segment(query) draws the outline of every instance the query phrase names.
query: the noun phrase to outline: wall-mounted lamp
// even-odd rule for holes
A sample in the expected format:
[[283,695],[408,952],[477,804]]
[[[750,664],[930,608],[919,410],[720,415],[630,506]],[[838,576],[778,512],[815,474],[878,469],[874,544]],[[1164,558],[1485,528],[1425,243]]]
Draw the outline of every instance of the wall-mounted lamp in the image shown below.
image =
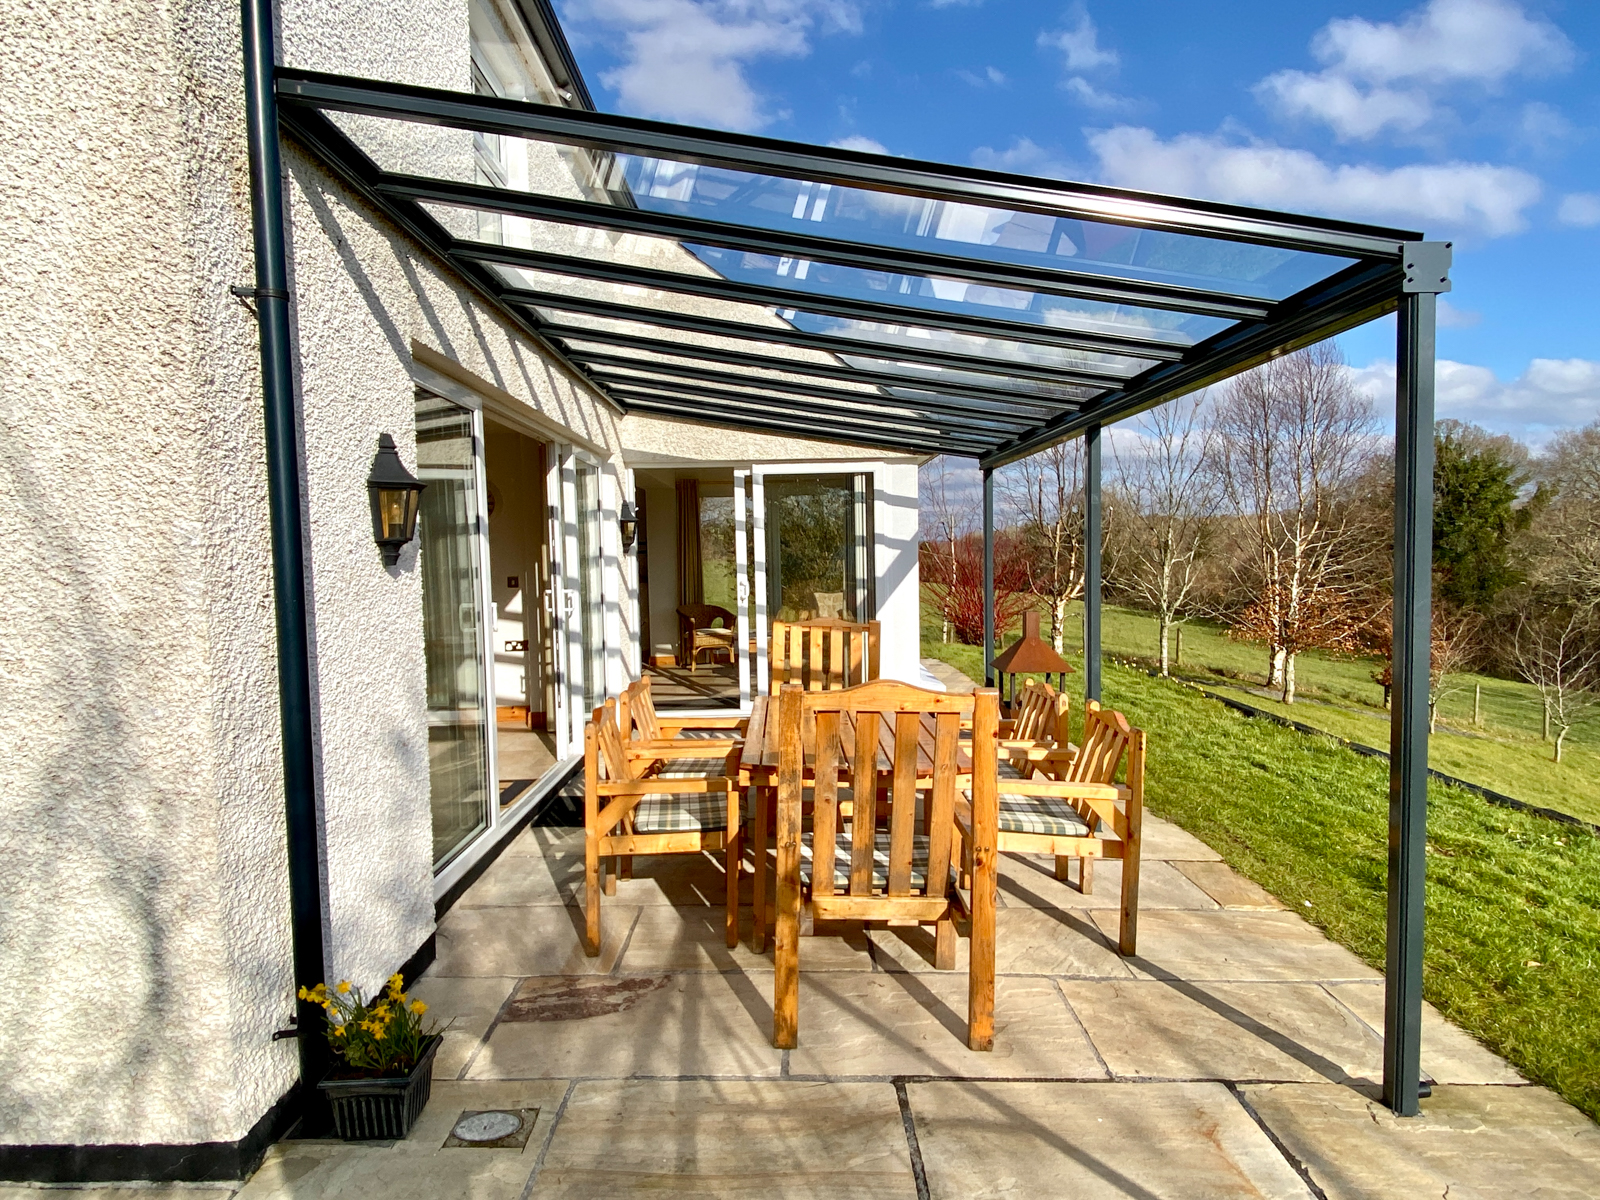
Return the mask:
[[619,525],[622,546],[625,552],[634,546],[637,534],[637,516],[635,508],[631,502],[624,500],[619,514]]
[[389,433],[379,434],[378,448],[367,483],[372,510],[374,538],[381,551],[385,566],[396,566],[401,548],[415,537],[421,492],[426,485],[411,475],[399,458],[395,443]]

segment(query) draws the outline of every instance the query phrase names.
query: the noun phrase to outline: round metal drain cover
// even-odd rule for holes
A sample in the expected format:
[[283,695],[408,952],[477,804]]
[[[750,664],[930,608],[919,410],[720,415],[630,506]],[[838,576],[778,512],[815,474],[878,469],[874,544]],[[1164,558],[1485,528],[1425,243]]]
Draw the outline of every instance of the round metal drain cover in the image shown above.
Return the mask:
[[457,1139],[469,1142],[487,1142],[500,1140],[518,1132],[522,1123],[520,1117],[510,1112],[490,1111],[464,1117],[457,1122],[452,1132]]

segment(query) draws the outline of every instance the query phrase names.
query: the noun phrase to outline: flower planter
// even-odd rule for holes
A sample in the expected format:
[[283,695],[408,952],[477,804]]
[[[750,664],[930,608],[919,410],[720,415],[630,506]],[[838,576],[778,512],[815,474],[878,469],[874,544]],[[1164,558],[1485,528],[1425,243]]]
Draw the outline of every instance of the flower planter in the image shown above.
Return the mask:
[[423,1110],[430,1096],[433,1061],[443,1038],[435,1034],[428,1041],[413,1069],[405,1077],[324,1079],[318,1085],[330,1102],[336,1133],[345,1140],[398,1140],[406,1136]]

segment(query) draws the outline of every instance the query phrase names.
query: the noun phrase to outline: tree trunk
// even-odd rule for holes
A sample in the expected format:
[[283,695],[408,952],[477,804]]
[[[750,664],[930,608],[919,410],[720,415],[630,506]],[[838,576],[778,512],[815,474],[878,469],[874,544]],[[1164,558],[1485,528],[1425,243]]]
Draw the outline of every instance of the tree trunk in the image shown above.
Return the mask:
[[1541,738],[1546,741],[1550,740],[1551,720],[1550,706],[1547,699],[1543,705],[1542,728]]
[[1293,704],[1295,700],[1296,673],[1295,669],[1296,659],[1295,654],[1287,654],[1282,656],[1283,700],[1284,704]]
[[1554,760],[1558,765],[1562,760],[1562,755],[1564,739],[1566,735],[1566,729],[1562,728],[1557,734],[1554,745]]
[[1429,704],[1429,731],[1430,735],[1436,733],[1437,715],[1437,710],[1438,706],[1436,700],[1430,699]]
[[1269,650],[1269,665],[1267,683],[1267,687],[1281,687],[1284,682],[1285,653],[1279,646],[1271,646]]
[[1170,624],[1167,618],[1163,615],[1158,615],[1159,667],[1161,676],[1166,677],[1170,675],[1168,648]]
[[1058,595],[1052,599],[1051,619],[1052,623],[1052,641],[1053,647],[1057,654],[1064,654],[1064,630],[1068,601],[1067,597]]

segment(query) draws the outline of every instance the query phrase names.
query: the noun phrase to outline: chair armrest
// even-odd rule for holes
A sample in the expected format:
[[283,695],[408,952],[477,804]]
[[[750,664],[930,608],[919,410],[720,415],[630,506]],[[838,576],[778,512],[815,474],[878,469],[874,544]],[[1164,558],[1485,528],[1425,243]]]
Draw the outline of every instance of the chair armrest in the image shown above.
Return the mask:
[[733,729],[742,734],[746,731],[748,724],[748,717],[699,717],[682,721],[659,721],[659,727],[664,731],[680,731],[688,729]]
[[726,776],[704,776],[700,777],[653,777],[641,780],[619,781],[602,781],[597,784],[596,791],[599,796],[628,796],[662,794],[702,794],[724,792],[738,787],[738,779]]
[[628,755],[635,759],[664,759],[709,757],[719,754],[725,755],[730,751],[741,747],[742,743],[735,739],[652,739],[629,743],[626,748]]

